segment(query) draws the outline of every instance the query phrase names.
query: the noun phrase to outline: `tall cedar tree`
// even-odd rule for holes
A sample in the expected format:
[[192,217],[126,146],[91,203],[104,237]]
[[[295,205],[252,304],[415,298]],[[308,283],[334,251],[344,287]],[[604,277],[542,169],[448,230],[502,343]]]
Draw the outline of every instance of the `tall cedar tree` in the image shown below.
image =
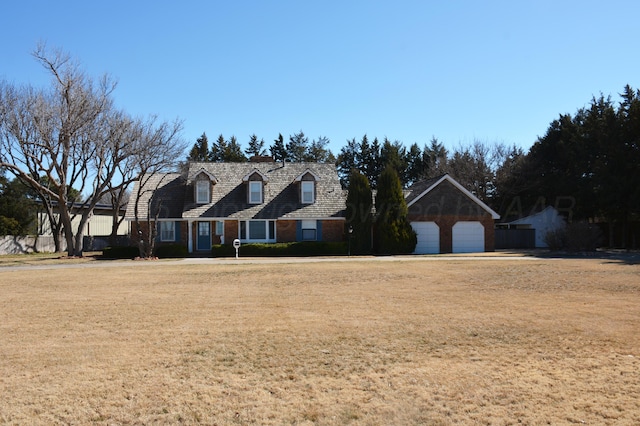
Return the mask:
[[266,151],[264,148],[265,143],[263,139],[258,140],[258,138],[255,134],[251,135],[248,144],[248,148],[244,151],[249,157],[256,156],[262,156],[266,155]]
[[270,146],[270,152],[275,161],[279,161],[283,162],[288,160],[287,152],[281,132],[274,141],[273,145]]
[[352,169],[349,180],[349,185],[346,206],[346,221],[347,227],[351,227],[352,232],[349,237],[350,238],[351,252],[355,254],[366,254],[371,253],[372,245],[371,237],[372,225],[372,209],[373,205],[371,188],[367,177],[361,173],[356,169]]
[[417,237],[407,218],[408,210],[402,191],[402,185],[397,173],[392,166],[387,166],[378,179],[378,188],[375,202],[376,210],[376,231],[375,246],[378,254],[407,254],[413,252],[417,243]]
[[289,161],[294,162],[301,162],[308,161],[308,153],[309,141],[302,131],[301,131],[289,137],[289,143],[287,143],[286,148]]
[[196,141],[196,142],[192,148],[187,159],[189,161],[209,161],[209,154],[210,156],[207,136],[204,132]]

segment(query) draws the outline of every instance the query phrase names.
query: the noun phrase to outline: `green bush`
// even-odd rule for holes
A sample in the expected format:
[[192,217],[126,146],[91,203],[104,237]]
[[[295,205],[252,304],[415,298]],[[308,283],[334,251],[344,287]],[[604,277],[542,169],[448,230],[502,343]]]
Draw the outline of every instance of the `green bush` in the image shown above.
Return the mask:
[[[294,242],[290,243],[251,243],[243,244],[239,249],[239,256],[250,257],[273,257],[282,256],[297,257],[314,256],[345,255],[347,252],[347,244],[344,242]],[[212,257],[235,257],[235,248],[229,244],[215,245],[212,248]]]
[[594,251],[601,246],[603,238],[602,233],[599,227],[595,225],[583,222],[578,222],[569,224],[563,228],[548,232],[544,238],[545,242],[551,250],[586,251]]
[[188,249],[185,245],[181,244],[167,244],[156,247],[155,251],[155,255],[159,258],[183,258],[188,256]]
[[114,246],[104,248],[102,252],[102,258],[109,259],[132,259],[139,256],[139,251],[138,247],[132,246]]

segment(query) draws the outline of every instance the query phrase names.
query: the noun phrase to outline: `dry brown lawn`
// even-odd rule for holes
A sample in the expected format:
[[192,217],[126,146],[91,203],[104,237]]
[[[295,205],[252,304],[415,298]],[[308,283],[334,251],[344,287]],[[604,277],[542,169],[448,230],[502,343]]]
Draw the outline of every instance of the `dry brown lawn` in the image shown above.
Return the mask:
[[130,262],[128,266],[18,271],[0,270],[0,422],[8,424],[283,424],[355,425],[546,424],[640,425],[640,266],[604,260],[485,259],[449,260],[367,261],[286,264],[182,265],[172,262]]

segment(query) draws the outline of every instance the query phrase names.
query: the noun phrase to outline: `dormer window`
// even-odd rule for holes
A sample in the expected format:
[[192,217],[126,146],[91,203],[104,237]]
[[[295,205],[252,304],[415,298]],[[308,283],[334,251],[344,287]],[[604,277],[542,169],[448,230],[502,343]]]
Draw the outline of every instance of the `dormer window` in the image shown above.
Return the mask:
[[299,185],[300,202],[303,204],[312,204],[315,202],[316,188],[316,182],[320,180],[319,176],[309,169],[306,169],[303,173],[298,176],[295,180]]
[[249,204],[260,204],[264,202],[264,185],[268,182],[268,177],[259,171],[258,169],[255,169],[243,177],[243,181],[247,183],[247,199]]
[[262,203],[263,197],[263,181],[249,181],[249,204],[258,204]]
[[314,203],[315,199],[315,181],[301,181],[301,202],[304,204],[310,204]]
[[209,180],[196,180],[196,204],[208,204],[210,201],[210,188],[211,186]]
[[211,203],[211,199],[212,185],[214,185],[218,182],[214,175],[209,172],[203,168],[200,169],[189,178],[193,183],[194,192],[194,196],[196,204],[207,204]]

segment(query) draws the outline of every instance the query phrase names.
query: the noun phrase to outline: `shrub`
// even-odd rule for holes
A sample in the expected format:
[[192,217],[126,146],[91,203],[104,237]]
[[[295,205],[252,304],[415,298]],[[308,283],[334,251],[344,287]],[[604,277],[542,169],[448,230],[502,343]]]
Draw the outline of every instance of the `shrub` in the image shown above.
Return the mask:
[[138,247],[134,246],[115,246],[111,247],[105,247],[102,252],[102,258],[109,259],[132,259],[139,256],[139,251]]
[[[334,255],[343,255],[347,253],[347,246],[345,242],[294,242],[290,243],[250,243],[244,244],[239,248],[239,256],[262,257],[289,256],[311,256]],[[234,247],[230,244],[212,245],[212,257],[234,257],[236,252]]]
[[544,238],[545,242],[551,250],[586,251],[595,251],[602,243],[602,232],[598,226],[584,222],[578,222],[569,224],[563,228],[548,232]]
[[155,250],[155,255],[159,258],[183,258],[188,256],[188,249],[185,245],[181,244],[169,244],[165,245],[158,246]]

